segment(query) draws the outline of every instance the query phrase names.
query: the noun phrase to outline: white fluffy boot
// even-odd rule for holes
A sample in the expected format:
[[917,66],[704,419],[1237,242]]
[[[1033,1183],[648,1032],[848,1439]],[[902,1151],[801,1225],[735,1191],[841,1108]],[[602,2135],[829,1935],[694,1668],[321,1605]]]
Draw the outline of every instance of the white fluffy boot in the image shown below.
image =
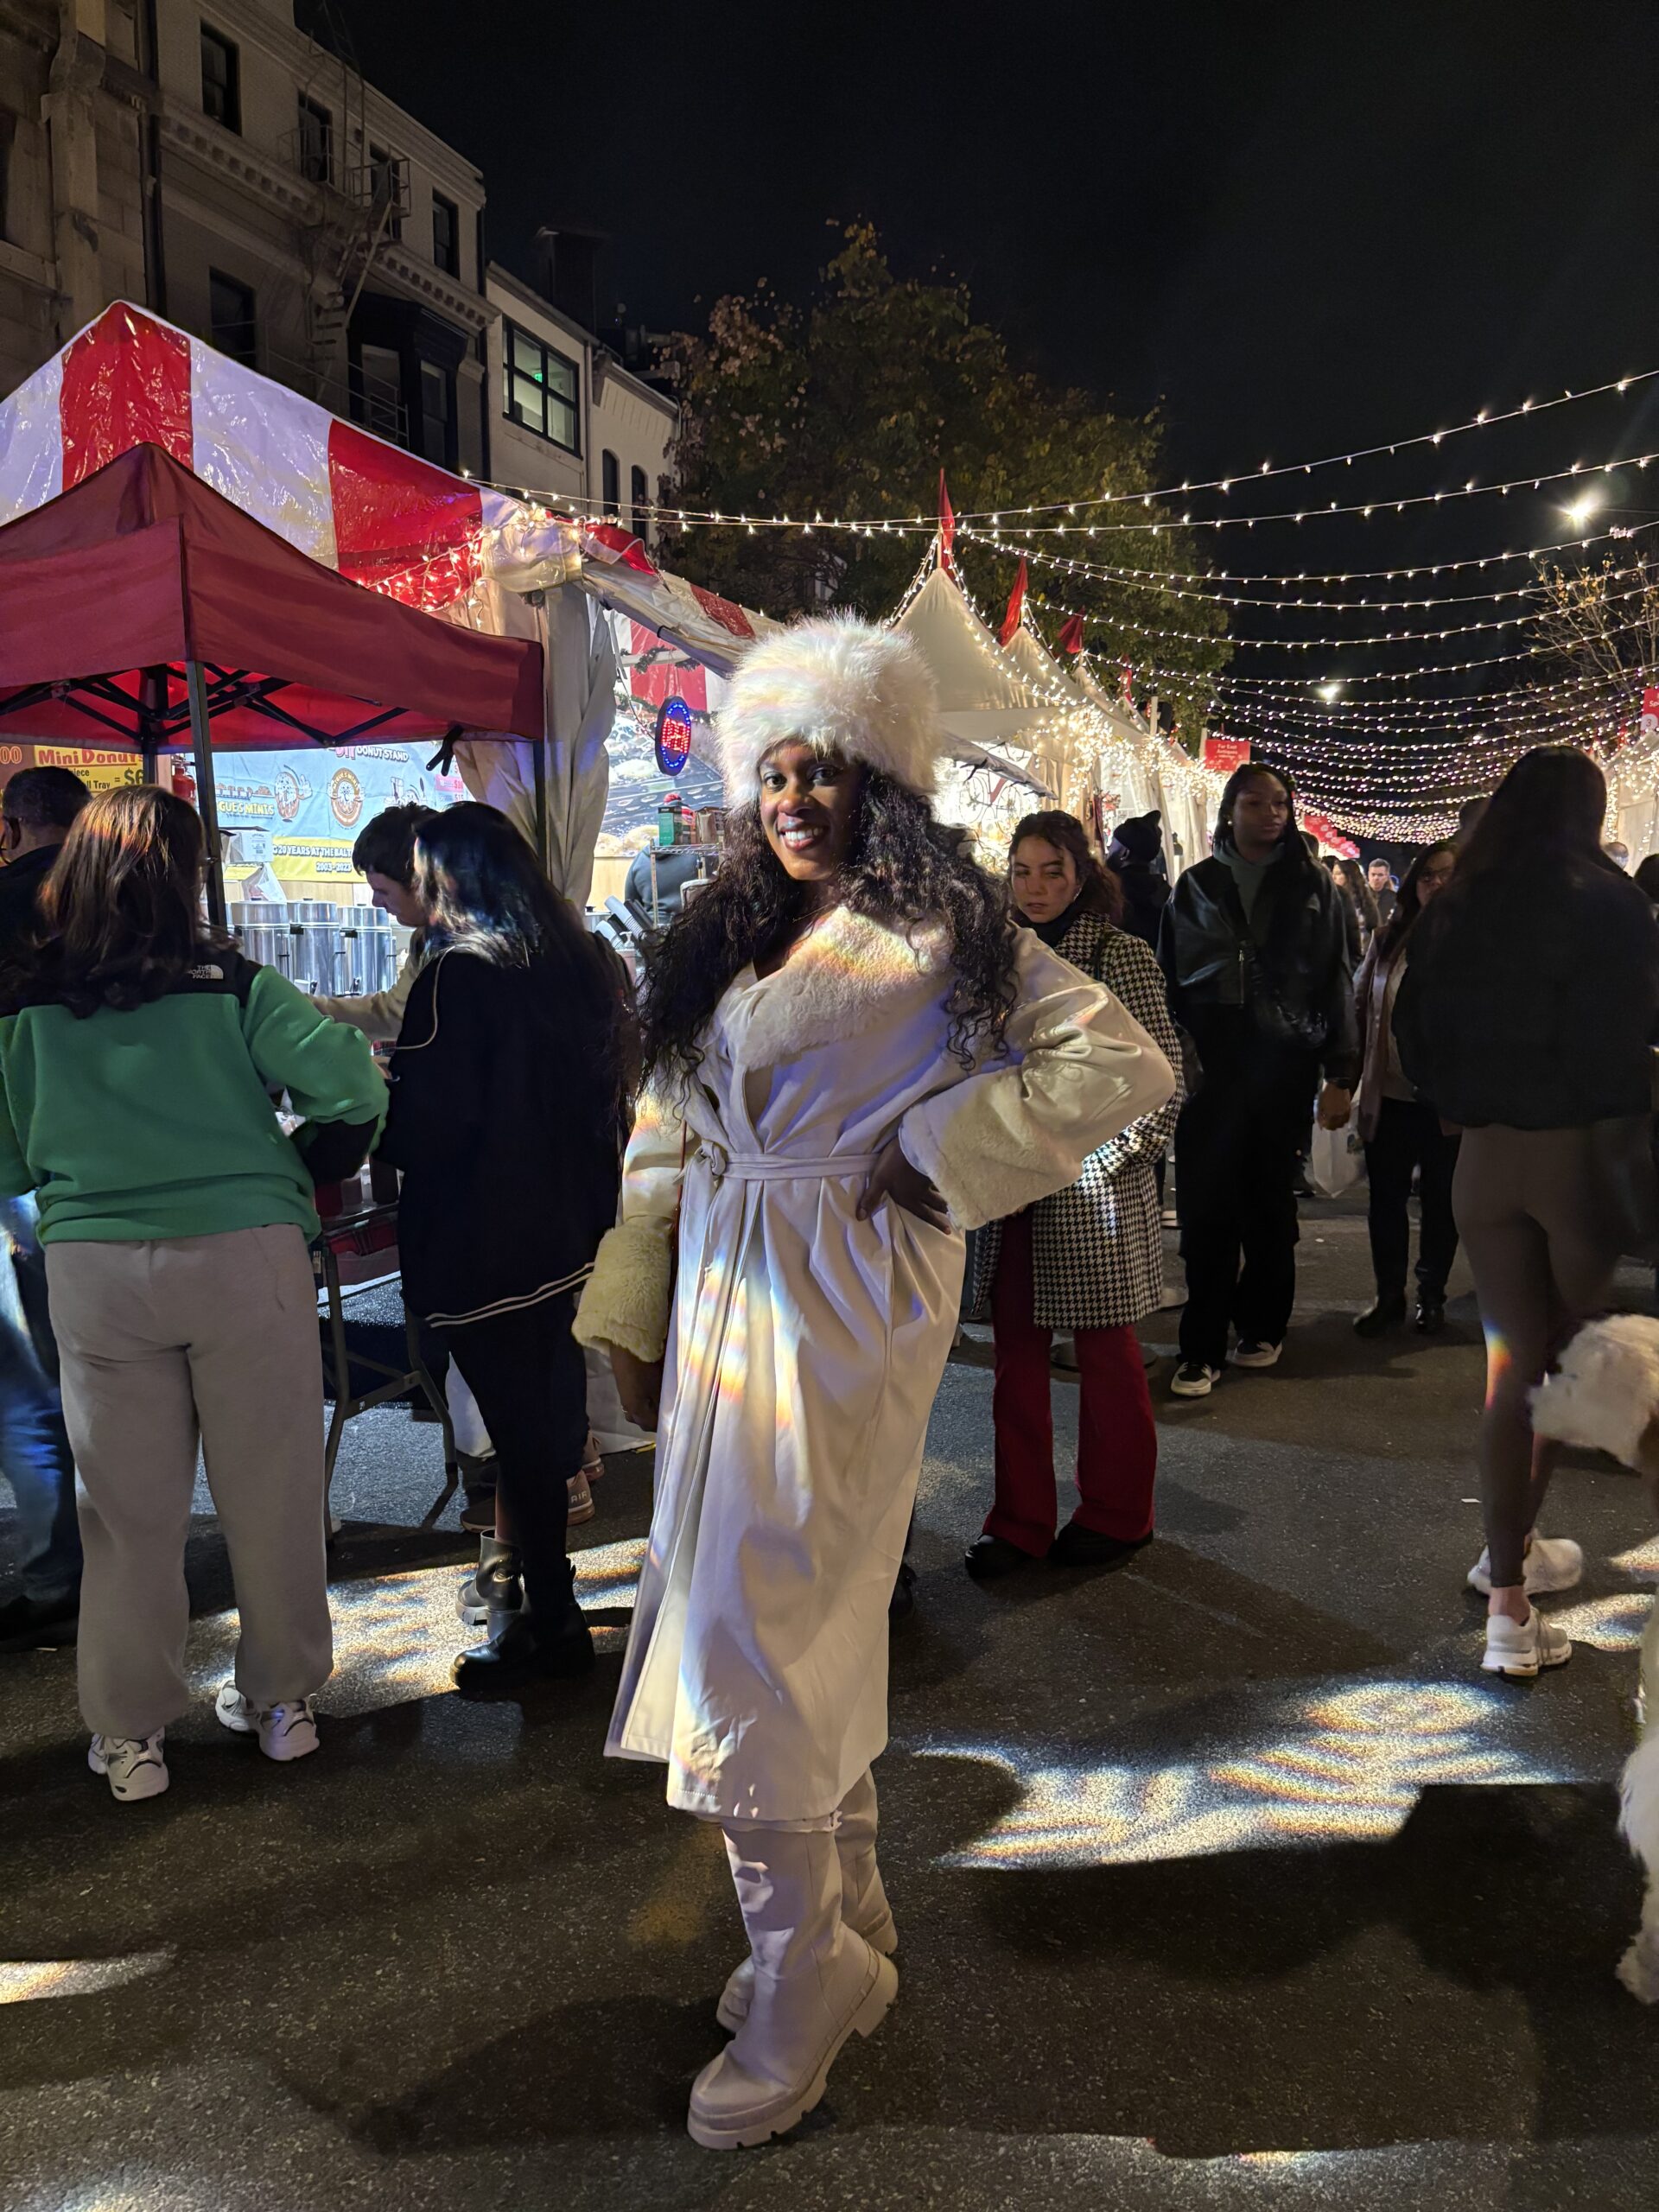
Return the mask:
[[753,1827],[726,1828],[727,1848],[753,1960],[753,1990],[747,2015],[728,2050],[704,2069],[693,2086],[687,2123],[690,2135],[705,2148],[725,2149],[760,2144],[791,2129],[821,2101],[833,2062],[850,2033],[868,2034],[880,2024],[898,1991],[895,1967],[841,1920],[842,1875],[834,1835],[827,1829],[801,1833]]
[[[872,1773],[868,1768],[841,1803],[835,1840],[841,1872],[842,1922],[884,1956],[891,1957],[898,1948],[897,1931],[876,1860],[878,1817],[877,1797]],[[752,1955],[746,1958],[728,1979],[717,2005],[716,2016],[721,2024],[734,2033],[747,2015],[754,1987],[754,1962]]]

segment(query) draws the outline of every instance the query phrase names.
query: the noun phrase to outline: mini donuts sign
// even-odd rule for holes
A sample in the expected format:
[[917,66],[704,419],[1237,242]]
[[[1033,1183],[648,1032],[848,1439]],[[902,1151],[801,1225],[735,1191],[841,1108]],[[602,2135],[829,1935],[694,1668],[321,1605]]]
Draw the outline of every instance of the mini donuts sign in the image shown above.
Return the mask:
[[657,713],[655,730],[655,755],[659,770],[666,776],[677,776],[683,770],[690,756],[693,726],[693,713],[683,699],[673,695],[664,700]]

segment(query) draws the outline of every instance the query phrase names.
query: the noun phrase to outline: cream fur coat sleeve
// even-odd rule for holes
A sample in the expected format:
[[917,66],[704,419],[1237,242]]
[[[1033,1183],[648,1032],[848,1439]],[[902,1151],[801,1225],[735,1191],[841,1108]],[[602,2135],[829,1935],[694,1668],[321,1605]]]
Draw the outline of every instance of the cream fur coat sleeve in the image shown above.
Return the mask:
[[1014,1214],[1077,1181],[1084,1160],[1133,1121],[1157,1111],[1173,1096],[1177,1078],[1166,1056],[1119,1001],[1048,949],[1032,931],[1020,932],[1019,996],[1005,1033],[1011,1058],[917,1103],[904,1116],[899,1133],[906,1155],[942,1192],[957,1227],[967,1230]]
[[649,1363],[664,1357],[671,1303],[675,1240],[687,1145],[686,1125],[673,1107],[652,1092],[642,1099],[625,1159],[620,1222],[601,1243],[593,1274],[583,1290],[573,1332],[583,1347],[621,1348]]

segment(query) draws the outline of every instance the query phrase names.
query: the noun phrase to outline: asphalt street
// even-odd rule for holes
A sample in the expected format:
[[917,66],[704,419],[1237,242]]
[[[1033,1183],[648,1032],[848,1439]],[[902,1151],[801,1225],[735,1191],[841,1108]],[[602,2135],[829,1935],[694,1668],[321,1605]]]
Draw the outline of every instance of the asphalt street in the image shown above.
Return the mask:
[[[1361,1211],[1347,1202],[1306,1206],[1297,1325],[1278,1370],[1228,1377],[1208,1402],[1166,1399],[1175,1315],[1147,1324],[1161,1428],[1159,1540],[1121,1573],[1099,1577],[1041,1567],[984,1588],[959,1566],[989,1499],[990,1381],[982,1336],[950,1367],[932,1422],[917,1527],[918,1610],[893,1638],[892,1746],[879,1765],[884,1869],[900,1929],[900,2001],[877,2037],[848,2048],[821,2108],[787,2144],[724,2158],[696,2149],[683,2129],[689,2081],[721,2044],[713,2001],[742,1943],[717,1834],[666,1808],[659,1770],[599,1755],[650,1506],[649,1454],[610,1461],[594,1521],[573,1535],[602,1659],[591,1683],[506,1706],[467,1707],[448,1688],[467,1541],[445,1507],[436,1432],[389,1408],[353,1424],[335,1487],[337,1661],[318,1758],[281,1769],[215,1726],[210,1703],[235,1631],[223,1550],[204,1491],[191,1541],[194,1710],[169,1733],[170,1792],[125,1808],[86,1771],[70,1651],[0,1658],[0,2203],[6,2212],[417,2212],[465,2204],[808,2212],[818,2208],[1649,2208],[1659,2196],[1659,2024],[1612,1978],[1639,1909],[1639,1879],[1615,1831],[1615,1777],[1632,1741],[1636,1645],[1659,1564],[1659,1533],[1637,1478],[1586,1457],[1562,1473],[1546,1526],[1585,1545],[1584,1586],[1548,1604],[1578,1640],[1573,1664],[1526,1689],[1479,1674],[1481,1605],[1462,1586],[1481,1541],[1471,1456],[1484,1364],[1461,1268],[1445,1336],[1361,1344],[1349,1325],[1370,1294]],[[1055,1379],[1061,1465],[1075,1437],[1075,1385]]]

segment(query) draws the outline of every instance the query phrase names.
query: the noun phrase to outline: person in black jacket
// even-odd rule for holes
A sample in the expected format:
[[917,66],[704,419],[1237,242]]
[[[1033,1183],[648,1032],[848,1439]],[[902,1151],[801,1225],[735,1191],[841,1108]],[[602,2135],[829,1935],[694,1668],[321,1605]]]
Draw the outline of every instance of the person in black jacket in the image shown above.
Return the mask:
[[1322,1067],[1326,1079],[1318,1111],[1327,1128],[1347,1121],[1357,1057],[1344,898],[1328,874],[1307,851],[1295,819],[1294,789],[1283,773],[1249,762],[1229,779],[1219,808],[1213,855],[1180,874],[1166,912],[1159,944],[1173,1014],[1194,1039],[1203,1078],[1180,1114],[1175,1147],[1178,1209],[1188,1289],[1172,1392],[1185,1397],[1208,1395],[1226,1362],[1230,1323],[1238,1332],[1234,1364],[1256,1370],[1278,1362],[1294,1303],[1298,1227],[1293,1179]]
[[1163,912],[1170,896],[1170,886],[1162,870],[1161,813],[1155,810],[1145,815],[1120,821],[1114,829],[1105,862],[1118,880],[1123,892],[1123,910],[1120,927],[1156,950]]
[[0,870],[0,958],[9,963],[21,953],[36,918],[39,893],[76,818],[86,804],[91,792],[82,779],[67,769],[49,766],[22,769],[10,779],[0,804],[0,851],[5,864]]
[[[0,1649],[62,1643],[74,1635],[83,1560],[75,1501],[74,1467],[61,1412],[57,1349],[49,1319],[45,1261],[38,1237],[36,1202],[30,1194],[7,1203],[3,1219],[18,1299],[13,1313],[0,1312],[0,1466],[16,1494],[22,1543],[19,1591],[0,1604]],[[83,779],[67,769],[49,766],[21,769],[7,784],[0,813],[0,963],[9,968],[23,957],[37,918],[40,892],[71,828],[91,795]]]
[[1488,1350],[1488,1389],[1479,1447],[1487,1547],[1467,1580],[1490,1599],[1484,1669],[1528,1678],[1570,1657],[1568,1637],[1531,1609],[1529,1595],[1573,1586],[1582,1569],[1578,1545],[1535,1535],[1555,1452],[1532,1435],[1529,1395],[1577,1325],[1605,1301],[1619,1256],[1652,1237],[1651,1046],[1659,1032],[1659,926],[1649,899],[1600,849],[1606,782],[1590,758],[1569,747],[1540,747],[1510,771],[1459,856],[1451,883],[1418,924],[1395,1012],[1395,1033],[1405,1076],[1463,1133],[1452,1194],[1457,1225],[1473,1272]]
[[416,893],[427,917],[429,959],[415,981],[391,1069],[391,1103],[378,1155],[403,1171],[399,1237],[404,1295],[411,1311],[442,1333],[494,1441],[499,1471],[497,1539],[513,1548],[512,1573],[497,1548],[487,1643],[456,1661],[458,1687],[510,1689],[533,1674],[571,1677],[592,1668],[593,1649],[566,1556],[567,1484],[582,1465],[587,1434],[585,1365],[570,1329],[577,1295],[617,1212],[621,1135],[629,1101],[628,1026],[622,969],[548,883],[529,845],[504,814],[484,804],[461,804],[423,825],[415,848]]

